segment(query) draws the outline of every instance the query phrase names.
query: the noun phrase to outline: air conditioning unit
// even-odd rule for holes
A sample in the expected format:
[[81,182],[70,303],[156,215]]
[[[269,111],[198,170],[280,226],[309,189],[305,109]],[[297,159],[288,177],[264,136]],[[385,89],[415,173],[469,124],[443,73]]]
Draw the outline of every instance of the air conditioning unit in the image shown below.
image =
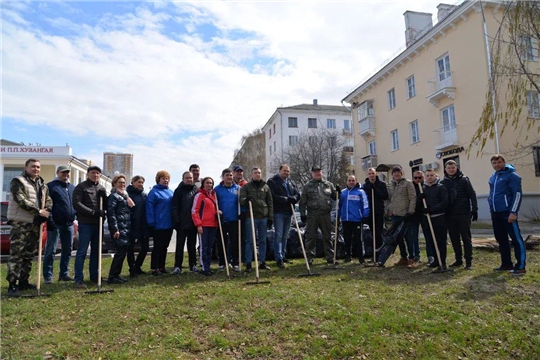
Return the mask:
[[439,167],[439,163],[437,162],[431,162],[433,163],[429,164],[433,170],[437,170]]
[[425,172],[426,172],[427,168],[427,165],[420,165],[419,168],[420,171]]

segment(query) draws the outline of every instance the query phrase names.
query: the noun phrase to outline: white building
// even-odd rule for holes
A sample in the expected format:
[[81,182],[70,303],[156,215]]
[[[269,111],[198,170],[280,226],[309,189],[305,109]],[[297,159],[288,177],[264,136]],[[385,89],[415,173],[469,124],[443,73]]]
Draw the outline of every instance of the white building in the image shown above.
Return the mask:
[[312,129],[326,128],[327,129],[337,130],[344,138],[346,146],[343,149],[349,159],[351,165],[354,166],[354,148],[352,116],[350,110],[344,106],[328,105],[319,105],[316,98],[312,104],[303,104],[286,107],[278,107],[262,129],[265,135],[266,174],[263,174],[263,178],[268,178],[277,173],[279,164],[276,163],[276,158],[286,148],[297,143],[300,135]]
[[[1,201],[8,201],[10,196],[10,183],[13,178],[20,175],[24,170],[24,164],[29,158],[34,158],[40,161],[41,169],[40,176],[44,179],[46,183],[52,181],[56,176],[56,169],[62,165],[70,167],[70,182],[75,185],[85,180],[88,167],[94,163],[90,161],[79,159],[72,155],[72,149],[68,146],[40,146],[26,145],[2,139],[0,145],[0,152],[1,156],[0,165],[0,178],[2,190]],[[102,175],[100,182],[106,189],[109,193],[112,187],[110,178]]]

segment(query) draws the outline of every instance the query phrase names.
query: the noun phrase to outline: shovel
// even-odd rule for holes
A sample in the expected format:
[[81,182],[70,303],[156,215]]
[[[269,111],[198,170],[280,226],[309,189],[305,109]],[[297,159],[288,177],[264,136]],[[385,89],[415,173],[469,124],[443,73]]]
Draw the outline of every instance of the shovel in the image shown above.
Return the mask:
[[334,247],[333,264],[332,266],[326,267],[323,269],[332,270],[342,270],[342,268],[338,268],[337,265],[337,246],[339,233],[338,232],[338,209],[339,203],[338,205],[339,199],[339,194],[336,190],[336,201],[335,199],[336,206],[335,210],[336,214],[335,225],[335,236]]
[[[249,208],[251,221],[252,235],[255,262],[256,278],[256,282],[246,282],[247,285],[251,285],[268,284],[271,282],[269,281],[260,281],[259,271],[258,254],[256,241],[256,237],[253,214],[252,205],[250,201],[248,201]],[[266,241],[266,239],[263,240]]]
[[226,270],[228,279],[230,280],[231,276],[230,275],[228,259],[227,254],[223,232],[218,202],[217,195],[216,196],[216,202],[217,217],[219,229],[223,251]]
[[318,273],[312,273],[310,267],[303,241],[298,223],[298,221],[295,215],[294,208],[293,204],[290,204],[292,212],[293,212],[293,216],[298,234],[303,254],[305,260],[306,266],[308,273],[306,274],[301,274],[297,276],[299,277],[319,276],[322,274]]
[[[373,263],[367,264],[369,263],[365,263],[364,266],[369,267],[376,267],[378,266],[376,260],[376,245],[375,214],[375,204],[374,197],[375,199],[374,190],[372,187],[372,202],[371,206],[372,218],[372,227],[373,247]],[[362,233],[363,235],[363,230]]]

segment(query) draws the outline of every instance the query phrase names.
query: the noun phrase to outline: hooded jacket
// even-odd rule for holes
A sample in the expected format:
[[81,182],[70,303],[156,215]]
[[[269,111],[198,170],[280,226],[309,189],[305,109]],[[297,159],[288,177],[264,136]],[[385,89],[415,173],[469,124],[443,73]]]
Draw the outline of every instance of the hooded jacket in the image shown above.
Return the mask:
[[203,188],[197,190],[198,191],[194,199],[192,208],[191,213],[192,219],[195,227],[218,227],[217,214],[216,202],[215,197],[215,192],[212,190],[209,191]]
[[364,184],[363,188],[368,198],[369,206],[372,206],[372,188],[375,195],[375,203],[374,201],[375,209],[375,214],[384,214],[384,201],[388,200],[389,195],[388,192],[387,185],[376,176],[376,180],[373,184],[367,177]]
[[99,225],[100,218],[94,216],[94,213],[100,209],[100,198],[103,199],[103,210],[107,209],[107,196],[106,189],[98,183],[95,183],[89,179],[87,179],[76,186],[73,192],[73,206],[77,215],[78,223]]
[[67,226],[72,225],[75,218],[76,213],[72,202],[75,186],[68,182],[63,181],[57,178],[47,184],[50,196],[53,202],[53,206],[51,214],[53,220],[55,224]]
[[238,222],[238,206],[239,200],[240,186],[234,183],[228,187],[226,187],[223,182],[216,186],[214,190],[218,201],[219,209],[222,213],[221,218],[225,223]]
[[148,226],[153,227],[157,230],[165,230],[173,228],[172,219],[172,204],[173,192],[166,186],[159,184],[155,184],[148,195],[146,203],[146,217]]
[[448,175],[446,171],[444,172],[445,176],[443,180],[441,180],[441,184],[445,185],[448,191],[449,199],[449,205],[446,212],[447,215],[468,215],[472,212],[478,212],[478,207],[476,193],[469,179],[458,169],[455,175],[453,176]]
[[414,214],[416,205],[416,193],[413,186],[412,182],[407,179],[403,178],[397,183],[393,178],[388,187],[389,198],[388,209],[394,216],[404,216],[408,213],[410,214]]
[[488,201],[491,212],[501,212],[508,211],[511,213],[517,214],[521,205],[522,195],[521,177],[515,172],[515,168],[510,164],[506,164],[502,170],[494,172],[489,181],[490,192],[489,194]]
[[[427,204],[429,212],[433,218],[434,217],[442,215],[445,213],[448,206],[448,192],[445,186],[440,183],[439,179],[438,179],[431,185],[426,181],[423,186],[422,189],[425,195],[426,204]],[[417,202],[421,202],[423,208],[423,203],[419,198]]]
[[246,206],[248,218],[249,216],[249,206],[246,201],[247,196],[251,196],[253,200],[252,204],[253,216],[256,219],[261,219],[268,218],[273,221],[274,210],[273,207],[273,200],[269,186],[262,180],[256,182],[252,180],[242,187],[240,191],[240,197],[241,205]]
[[[128,196],[127,192],[123,194],[119,193],[116,189],[113,188],[108,199],[108,207],[107,211],[108,227],[111,236],[117,244],[126,245],[129,243],[129,235],[131,224],[131,211],[127,202]],[[118,231],[120,235],[118,239],[114,239],[113,236]]]
[[285,182],[278,173],[276,175],[269,179],[267,183],[271,191],[272,197],[273,199],[274,213],[280,213],[285,214],[292,215],[291,204],[288,199],[290,197],[294,199],[294,203],[297,203],[300,199],[300,195],[296,186],[292,180],[287,179],[287,186]]
[[172,218],[173,224],[176,229],[190,230],[195,228],[191,214],[191,210],[195,196],[198,191],[197,186],[193,184],[189,185],[181,182],[174,192],[172,203]]
[[360,188],[360,184],[358,183],[350,189],[346,188],[342,190],[339,199],[338,215],[343,222],[360,222],[370,214],[370,210],[367,196],[363,189]]
[[138,189],[131,185],[129,185],[126,189],[129,196],[135,204],[135,206],[131,208],[131,224],[130,235],[132,239],[140,239],[149,237],[149,233],[147,224],[146,219],[146,205],[147,195],[143,189]]

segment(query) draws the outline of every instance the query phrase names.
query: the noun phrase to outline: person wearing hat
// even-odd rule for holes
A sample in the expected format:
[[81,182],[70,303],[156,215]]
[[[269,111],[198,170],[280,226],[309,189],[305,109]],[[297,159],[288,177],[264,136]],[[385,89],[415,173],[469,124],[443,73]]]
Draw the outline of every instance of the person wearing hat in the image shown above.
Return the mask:
[[333,244],[331,238],[331,233],[332,225],[331,221],[332,201],[336,199],[336,196],[340,191],[339,187],[323,179],[323,173],[320,166],[313,166],[311,169],[312,178],[303,188],[299,204],[301,217],[302,222],[306,223],[306,250],[309,262],[312,263],[316,255],[316,251],[317,229],[320,228],[322,234],[326,260],[329,264],[333,264],[334,256]]
[[243,177],[243,173],[244,173],[243,167],[239,165],[235,165],[233,169],[234,174],[233,175],[234,182],[241,187],[248,183]]
[[[99,234],[99,222],[104,220],[106,214],[105,210],[107,203],[107,198],[106,189],[99,182],[101,175],[101,170],[98,166],[92,165],[87,170],[87,179],[76,186],[73,192],[73,206],[75,210],[79,226],[79,244],[76,255],[74,268],[75,272],[75,284],[77,288],[84,289],[87,287],[83,282],[84,278],[83,272],[86,255],[89,245],[91,249],[89,267],[90,279],[93,283],[98,281],[98,256]],[[103,202],[100,208],[100,198]]]
[[58,167],[55,179],[47,184],[53,203],[52,213],[47,222],[47,241],[44,253],[43,264],[43,275],[45,284],[49,284],[53,282],[53,265],[59,238],[61,242],[61,249],[59,281],[74,281],[69,275],[69,263],[71,258],[72,244],[74,233],[75,210],[72,203],[75,186],[70,183],[70,168],[62,165]]

